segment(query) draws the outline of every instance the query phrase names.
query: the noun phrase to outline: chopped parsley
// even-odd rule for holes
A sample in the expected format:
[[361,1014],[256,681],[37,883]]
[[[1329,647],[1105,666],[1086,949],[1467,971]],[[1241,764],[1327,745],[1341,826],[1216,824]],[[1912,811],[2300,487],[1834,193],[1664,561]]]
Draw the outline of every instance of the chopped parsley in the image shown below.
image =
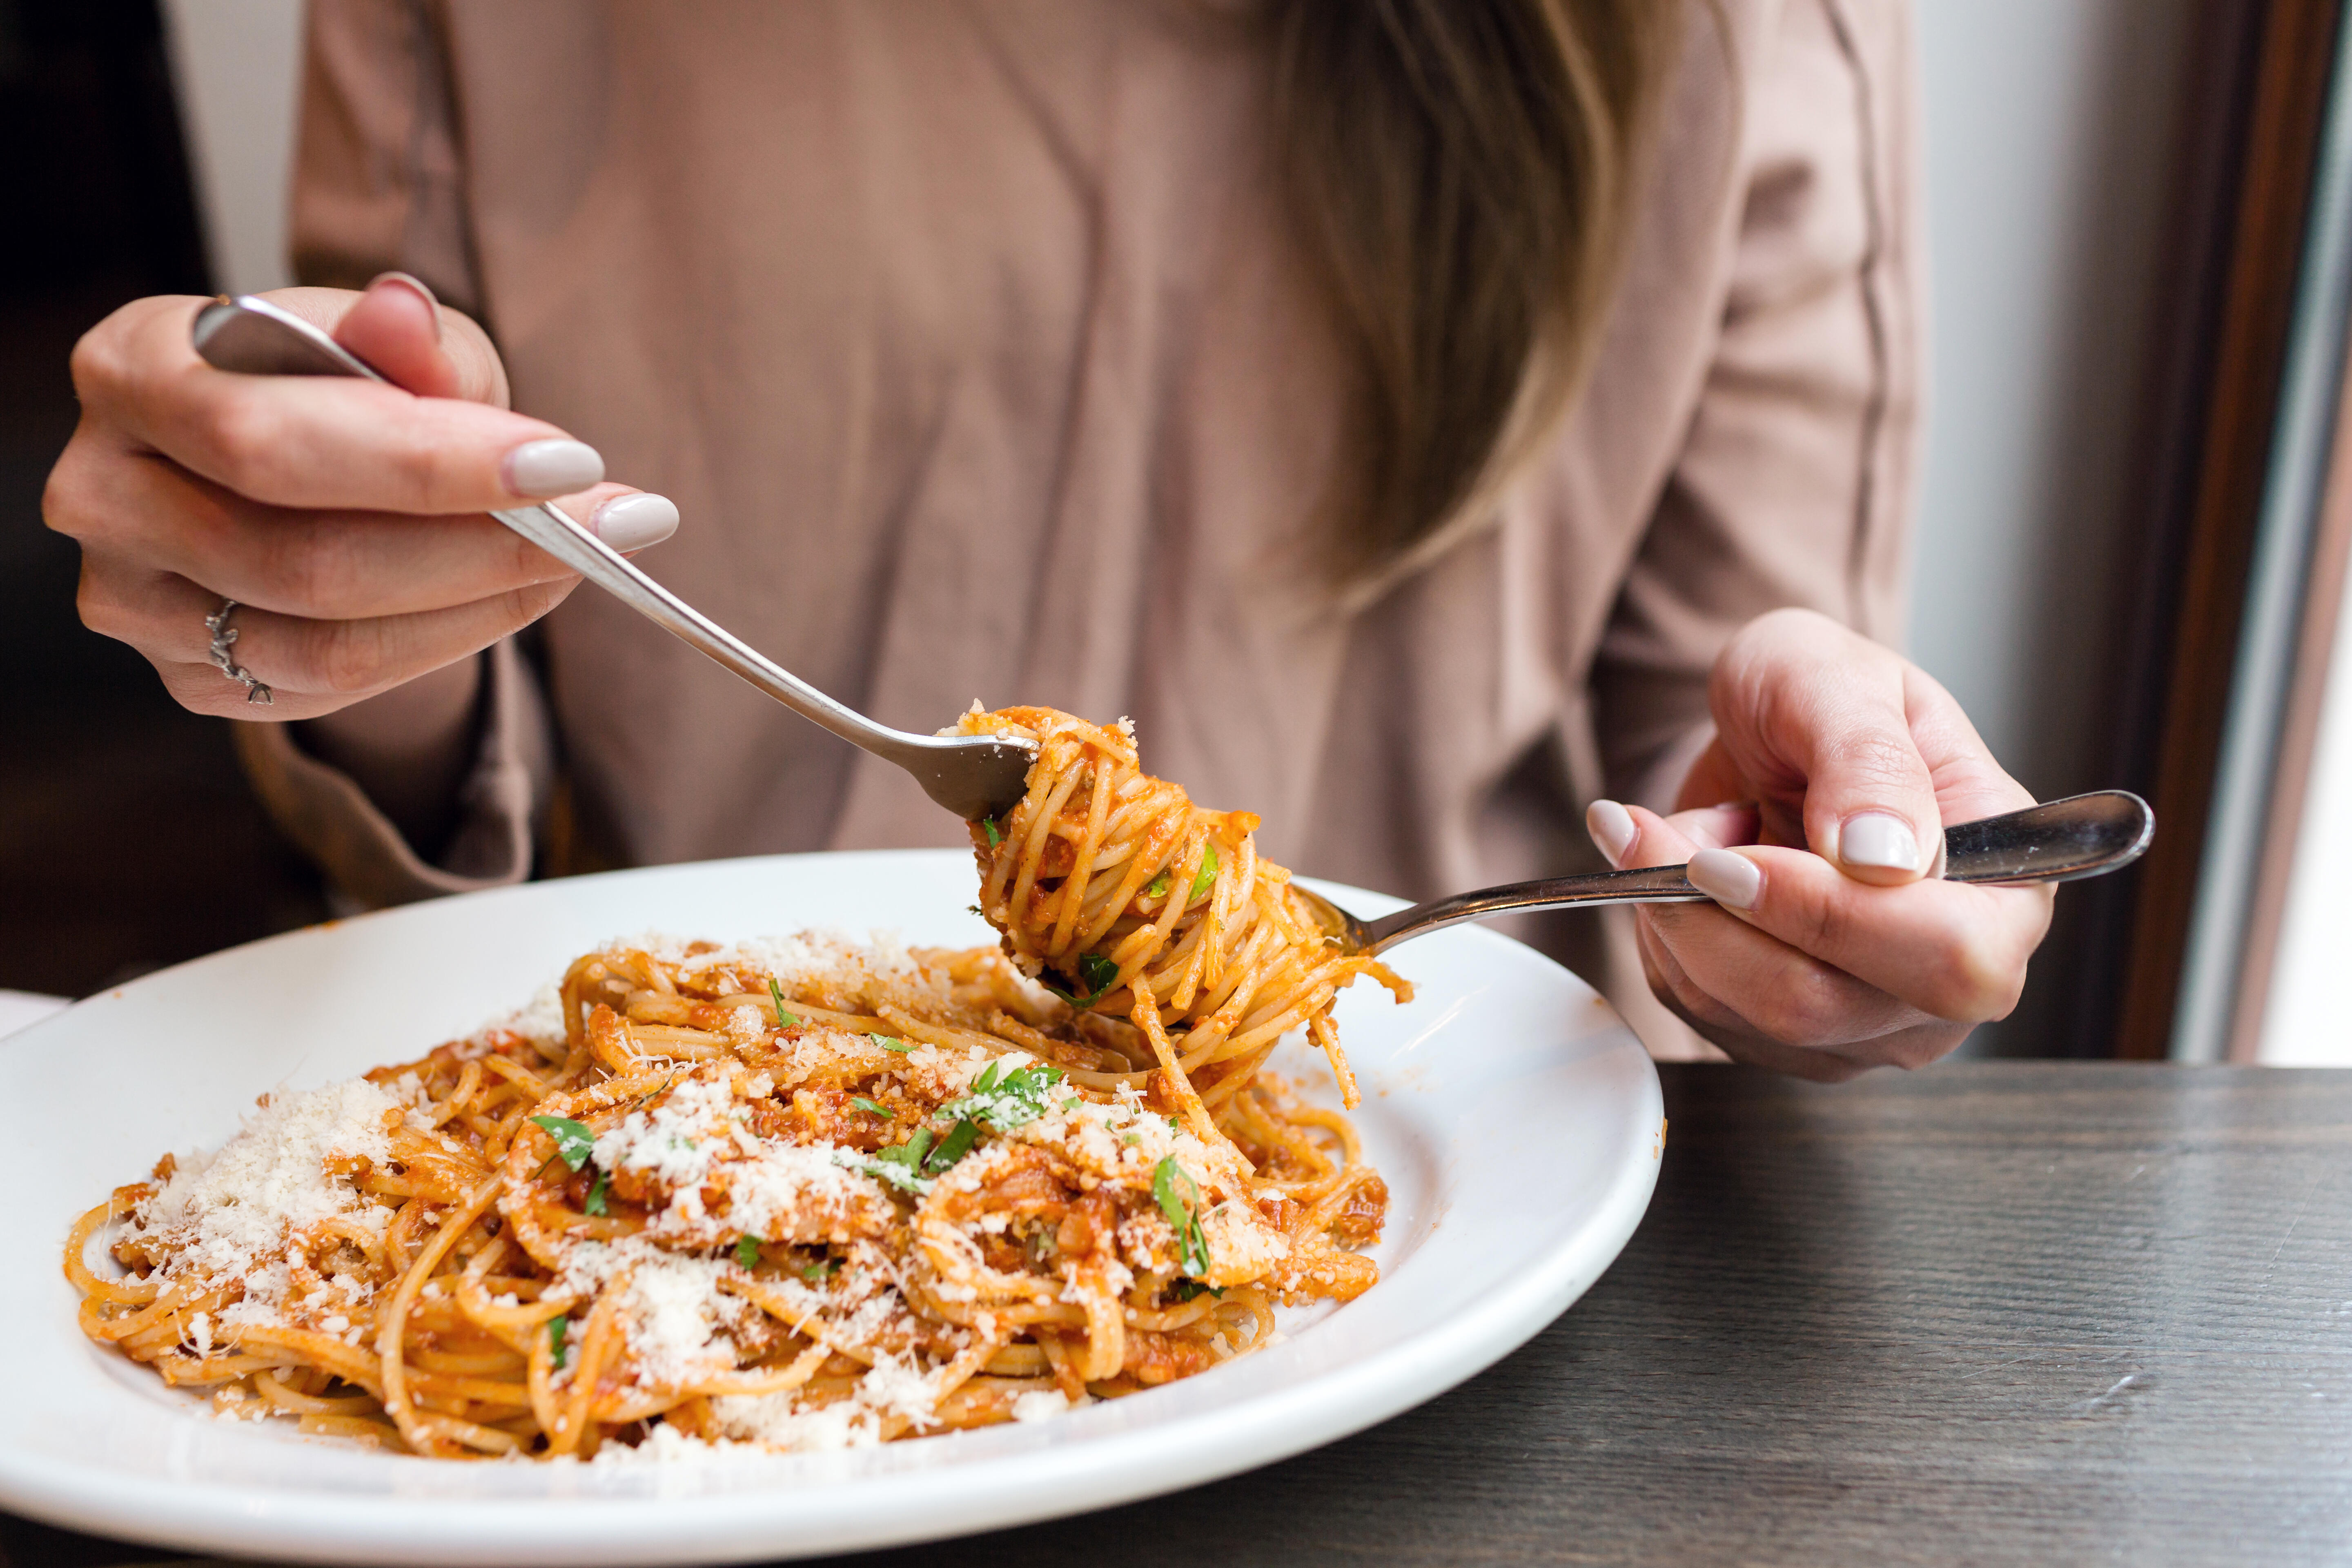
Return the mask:
[[[1213,887],[1220,864],[1219,857],[1214,843],[1205,846],[1202,863],[1193,880],[1187,902],[1198,900]],[[1167,893],[1171,886],[1171,871],[1164,870],[1143,889],[1146,897],[1161,897]]]
[[760,1259],[762,1238],[747,1233],[740,1237],[735,1247],[735,1256],[738,1266],[747,1271],[752,1269]]
[[839,1268],[839,1260],[829,1258],[820,1262],[803,1267],[800,1270],[803,1279],[814,1282],[822,1282],[831,1277]]
[[914,1048],[903,1039],[897,1039],[874,1032],[868,1031],[868,1037],[874,1040],[885,1050],[901,1054],[908,1054]]
[[548,1332],[551,1352],[551,1365],[553,1370],[562,1371],[567,1361],[568,1314],[558,1314],[548,1322]]
[[969,1119],[959,1119],[924,1163],[924,1169],[934,1174],[944,1172],[968,1153],[979,1137],[979,1128]]
[[535,1115],[530,1119],[553,1137],[558,1156],[575,1173],[586,1163],[593,1151],[595,1134],[583,1123],[569,1118],[548,1115]]
[[895,1111],[887,1106],[862,1096],[853,1098],[852,1102],[856,1108],[872,1115],[889,1120],[895,1120]]
[[1119,972],[1118,965],[1104,955],[1090,952],[1081,954],[1076,961],[1079,980],[1083,985],[1092,988],[1090,994],[1081,996],[1073,991],[1066,991],[1041,980],[1047,989],[1075,1007],[1085,1008],[1093,1005],[1117,983]]
[[583,1213],[590,1215],[604,1215],[607,1214],[606,1191],[610,1173],[600,1170],[583,1202]]
[[919,1195],[929,1191],[930,1183],[921,1174],[926,1155],[931,1152],[935,1135],[925,1127],[901,1143],[881,1151],[856,1167],[867,1173],[911,1194]]
[[771,977],[768,985],[773,1003],[775,1015],[779,1026],[787,1029],[796,1026],[801,1023],[801,1018],[786,1010],[784,996],[777,981]]
[[1045,1116],[1048,1094],[1064,1080],[1061,1070],[1038,1063],[1005,1074],[1001,1060],[992,1060],[971,1082],[965,1095],[941,1107],[939,1114],[983,1123],[995,1131],[1006,1132]]
[[1180,1267],[1189,1275],[1204,1277],[1210,1267],[1208,1246],[1198,1216],[1202,1194],[1195,1180],[1171,1156],[1164,1157],[1155,1168],[1152,1190],[1160,1210],[1177,1235]]

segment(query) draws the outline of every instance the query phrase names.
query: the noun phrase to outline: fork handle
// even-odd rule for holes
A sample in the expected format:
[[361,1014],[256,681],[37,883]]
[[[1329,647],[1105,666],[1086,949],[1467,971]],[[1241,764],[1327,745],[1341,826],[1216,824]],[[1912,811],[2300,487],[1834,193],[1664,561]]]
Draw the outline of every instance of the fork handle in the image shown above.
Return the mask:
[[[1941,879],[1986,885],[2019,885],[2076,879],[2118,869],[2142,855],[2154,835],[2154,816],[2145,802],[2128,792],[2102,791],[2060,799],[2000,816],[1945,826]],[[1425,931],[1510,911],[1619,902],[1658,903],[1707,901],[1685,876],[1685,866],[1665,866],[1509,884],[1433,900],[1355,925],[1344,932],[1360,951],[1372,953]]]
[[[954,742],[884,727],[807,684],[684,602],[599,538],[549,503],[490,512],[499,522],[707,657],[831,732],[912,772],[924,773],[923,753],[940,752]],[[216,368],[249,374],[343,376],[383,382],[387,379],[315,326],[266,300],[247,296],[217,300],[200,310],[192,335],[200,356]]]

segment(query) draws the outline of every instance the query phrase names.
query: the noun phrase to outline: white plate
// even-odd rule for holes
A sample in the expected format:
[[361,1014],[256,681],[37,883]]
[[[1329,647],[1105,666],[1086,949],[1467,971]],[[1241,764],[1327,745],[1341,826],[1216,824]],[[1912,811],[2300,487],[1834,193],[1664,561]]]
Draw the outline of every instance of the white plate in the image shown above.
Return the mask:
[[[778,1558],[931,1539],[1104,1507],[1222,1478],[1338,1438],[1405,1410],[1485,1369],[1539,1331],[1591,1285],[1632,1235],[1654,1184],[1664,1110],[1655,1072],[1633,1035],[1588,985],[1524,946],[1468,926],[1425,938],[1393,955],[1421,996],[1402,1009],[1368,984],[1343,994],[1339,1023],[1368,1096],[1358,1124],[1393,1194],[1379,1286],[1351,1305],[1290,1320],[1284,1342],[1210,1373],[1052,1420],[842,1453],[626,1466],[430,1462],[302,1437],[276,1424],[225,1424],[79,1332],[58,1251],[73,1215],[171,1150],[217,1144],[265,1089],[306,1088],[418,1054],[507,1010],[600,940],[651,929],[724,938],[819,928],[895,929],[917,943],[981,944],[993,934],[968,913],[973,871],[966,853],[908,852],[776,857],[581,878],[448,900],[289,933],[142,978],[0,1043],[0,1338],[12,1351],[0,1411],[0,1505],[68,1527],[199,1551],[342,1563],[654,1563]],[[1396,900],[1335,887],[1330,894],[1367,917]]]

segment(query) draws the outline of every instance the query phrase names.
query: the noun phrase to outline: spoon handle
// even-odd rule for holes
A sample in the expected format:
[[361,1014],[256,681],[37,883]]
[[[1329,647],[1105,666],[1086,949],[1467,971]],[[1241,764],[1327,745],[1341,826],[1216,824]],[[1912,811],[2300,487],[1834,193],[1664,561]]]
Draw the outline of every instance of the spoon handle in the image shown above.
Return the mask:
[[[2153,814],[2142,799],[2126,792],[2106,791],[2069,797],[2000,816],[1946,827],[1944,879],[1983,885],[2019,885],[2078,879],[2121,868],[2144,852],[2154,833]],[[1667,866],[1509,884],[1433,900],[1365,922],[1350,933],[1362,952],[1374,952],[1428,931],[1506,912],[1608,903],[1656,903],[1708,901],[1686,880],[1685,866]]]

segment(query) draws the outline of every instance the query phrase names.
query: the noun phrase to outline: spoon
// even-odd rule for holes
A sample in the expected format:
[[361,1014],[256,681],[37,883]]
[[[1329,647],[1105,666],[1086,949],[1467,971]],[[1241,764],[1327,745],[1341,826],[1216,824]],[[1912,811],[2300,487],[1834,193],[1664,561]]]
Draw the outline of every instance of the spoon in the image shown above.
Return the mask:
[[[919,735],[884,727],[803,681],[700,614],[553,505],[538,505],[490,512],[497,521],[726,668],[825,730],[909,772],[934,801],[968,820],[995,816],[1022,800],[1035,752],[1028,742],[994,737]],[[198,312],[193,332],[195,352],[215,368],[241,374],[352,376],[389,384],[381,374],[310,323],[257,297],[218,299]]]
[[[2079,879],[2118,869],[2144,853],[2155,831],[2152,811],[2141,798],[2126,791],[2105,791],[2069,797],[2003,815],[1946,827],[1943,879],[1984,885],[2017,885]],[[1295,882],[1291,884],[1331,942],[1349,955],[1373,955],[1409,939],[1453,925],[1507,912],[1592,904],[1709,901],[1685,879],[1686,866],[1673,865],[1509,884],[1424,902],[1366,922]]]

